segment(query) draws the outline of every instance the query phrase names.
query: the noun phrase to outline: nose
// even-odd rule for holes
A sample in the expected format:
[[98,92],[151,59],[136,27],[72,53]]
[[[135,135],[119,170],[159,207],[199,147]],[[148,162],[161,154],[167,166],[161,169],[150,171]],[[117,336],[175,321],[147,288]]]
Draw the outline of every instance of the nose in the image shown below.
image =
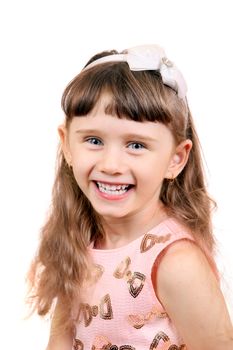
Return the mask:
[[119,149],[113,148],[108,148],[102,153],[101,158],[98,165],[98,170],[102,172],[110,175],[114,175],[123,173],[125,168],[124,162],[124,158],[122,153]]

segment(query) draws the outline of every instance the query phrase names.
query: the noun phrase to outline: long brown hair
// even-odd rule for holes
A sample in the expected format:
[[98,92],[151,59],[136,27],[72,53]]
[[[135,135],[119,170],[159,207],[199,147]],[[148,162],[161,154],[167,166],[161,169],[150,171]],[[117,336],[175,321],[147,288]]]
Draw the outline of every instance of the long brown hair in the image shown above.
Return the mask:
[[[213,252],[214,244],[211,223],[211,210],[214,203],[208,196],[205,183],[199,143],[190,111],[186,103],[177,96],[176,92],[169,87],[164,85],[159,71],[131,71],[125,62],[113,62],[100,64],[83,71],[71,81],[65,90],[62,99],[62,106],[66,119],[65,123],[68,129],[71,119],[86,115],[94,108],[102,93],[107,92],[111,95],[111,100],[106,108],[106,113],[121,118],[125,118],[140,122],[147,121],[164,123],[172,132],[177,144],[189,138],[193,144],[187,164],[171,186],[166,178],[163,183],[160,198],[170,215],[176,218],[189,229],[200,246],[211,256]],[[53,188],[51,208],[46,222],[41,231],[41,238],[40,245],[29,275],[32,286],[31,296],[33,305],[40,315],[48,314],[54,300],[58,297],[64,304],[64,320],[69,320],[73,302],[79,294],[84,280],[88,278],[90,263],[87,248],[90,242],[103,237],[104,233],[98,216],[76,182],[71,169],[68,165],[59,146],[58,152],[56,177]],[[110,51],[94,56],[89,62],[102,56],[116,53],[116,51]]]

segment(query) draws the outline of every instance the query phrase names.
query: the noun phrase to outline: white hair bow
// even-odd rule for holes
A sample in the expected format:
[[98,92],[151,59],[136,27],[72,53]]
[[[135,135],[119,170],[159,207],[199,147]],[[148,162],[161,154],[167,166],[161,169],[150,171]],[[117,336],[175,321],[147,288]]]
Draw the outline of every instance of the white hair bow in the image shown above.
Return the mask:
[[84,68],[84,70],[88,69],[98,64],[109,62],[127,62],[129,66],[130,70],[134,71],[153,70],[158,70],[160,73],[164,84],[170,87],[177,92],[178,96],[186,102],[187,85],[182,74],[176,66],[167,58],[164,50],[160,46],[154,45],[146,45],[144,46],[138,46],[125,50],[119,54],[115,54],[102,57],[94,61]]

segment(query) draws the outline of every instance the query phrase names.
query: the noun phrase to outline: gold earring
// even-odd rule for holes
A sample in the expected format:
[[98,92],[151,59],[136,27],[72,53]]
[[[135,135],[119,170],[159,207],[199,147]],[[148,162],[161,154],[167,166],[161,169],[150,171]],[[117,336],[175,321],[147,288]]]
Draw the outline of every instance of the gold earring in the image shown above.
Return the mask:
[[173,185],[175,181],[175,177],[173,177],[168,180],[170,180],[169,183],[171,185]]
[[174,185],[176,179],[177,178],[173,176],[175,175],[171,174],[171,178],[168,179],[168,186],[171,187]]

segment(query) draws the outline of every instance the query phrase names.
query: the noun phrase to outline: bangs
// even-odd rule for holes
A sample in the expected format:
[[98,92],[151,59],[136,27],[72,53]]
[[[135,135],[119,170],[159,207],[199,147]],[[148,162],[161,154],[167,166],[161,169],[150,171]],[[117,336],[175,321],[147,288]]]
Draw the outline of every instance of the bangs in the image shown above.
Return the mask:
[[106,114],[136,121],[144,121],[161,122],[168,125],[172,119],[171,111],[168,107],[171,103],[172,96],[177,95],[172,89],[164,85],[159,71],[130,71],[127,63],[122,62],[120,63],[107,63],[95,66],[82,72],[75,78],[70,83],[65,90],[62,99],[62,107],[68,120],[72,119],[73,117],[86,116],[92,111],[103,93],[108,93],[111,97],[105,110]]

